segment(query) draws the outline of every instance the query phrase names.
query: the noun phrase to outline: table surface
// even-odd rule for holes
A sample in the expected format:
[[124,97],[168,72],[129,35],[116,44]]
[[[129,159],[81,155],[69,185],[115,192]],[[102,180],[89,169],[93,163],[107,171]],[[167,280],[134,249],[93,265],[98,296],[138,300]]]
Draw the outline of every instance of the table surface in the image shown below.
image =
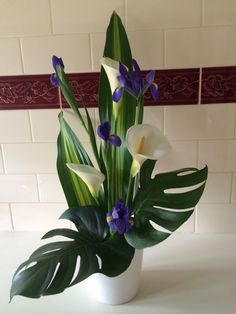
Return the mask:
[[18,296],[9,304],[9,293],[12,275],[20,263],[27,259],[33,250],[42,244],[39,240],[44,233],[0,232],[0,247],[1,251],[0,266],[0,314],[77,314],[96,313],[109,314],[124,313],[147,314],[151,313],[160,314],[236,314],[236,235],[216,234],[175,234],[165,241],[154,247],[145,250],[144,255],[141,287],[137,296],[130,302],[124,305],[112,306],[99,303],[92,298],[84,282],[68,289],[62,294],[35,299],[30,299]]

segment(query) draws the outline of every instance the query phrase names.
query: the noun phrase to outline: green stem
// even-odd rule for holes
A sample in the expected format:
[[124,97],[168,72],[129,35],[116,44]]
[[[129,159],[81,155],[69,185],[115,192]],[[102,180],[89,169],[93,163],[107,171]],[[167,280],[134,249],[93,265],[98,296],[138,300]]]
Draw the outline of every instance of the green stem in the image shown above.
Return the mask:
[[130,172],[128,187],[126,199],[126,204],[129,208],[130,207],[133,199],[133,191],[134,183],[134,179],[131,174]]
[[143,120],[143,114],[144,106],[143,95],[137,99],[136,113],[135,120],[135,124],[141,124]]

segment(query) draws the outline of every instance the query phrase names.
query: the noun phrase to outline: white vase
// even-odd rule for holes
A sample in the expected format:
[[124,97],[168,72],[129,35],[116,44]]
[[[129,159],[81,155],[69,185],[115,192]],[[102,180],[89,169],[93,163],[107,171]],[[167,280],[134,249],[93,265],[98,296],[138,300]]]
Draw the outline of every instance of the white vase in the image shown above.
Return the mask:
[[134,298],[138,292],[140,284],[141,270],[142,266],[143,250],[136,250],[132,261],[130,265],[127,270],[118,276],[114,277],[109,277],[105,275],[98,273],[92,275],[88,278],[88,282],[89,294],[102,303],[114,305],[117,304],[122,304],[127,302]]

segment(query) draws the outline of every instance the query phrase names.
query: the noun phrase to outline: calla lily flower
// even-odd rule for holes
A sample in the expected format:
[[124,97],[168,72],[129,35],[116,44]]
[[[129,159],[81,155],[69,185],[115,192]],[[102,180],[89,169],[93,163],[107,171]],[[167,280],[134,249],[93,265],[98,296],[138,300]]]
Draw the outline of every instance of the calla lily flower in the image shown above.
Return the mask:
[[126,139],[127,147],[129,151],[133,158],[132,168],[131,169],[131,173],[133,177],[139,172],[141,167],[145,160],[149,159],[156,160],[165,155],[170,150],[171,146],[166,138],[159,129],[153,126],[146,124],[139,124],[133,126],[129,128],[126,135]]
[[[101,64],[105,71],[108,78],[111,90],[112,96],[115,91],[120,85],[118,79],[119,74],[120,76],[119,67],[120,66],[119,62],[107,57],[103,57],[101,60]],[[113,101],[113,111],[116,118],[118,114],[120,107],[118,102]]]
[[93,167],[91,166],[78,164],[70,163],[66,163],[67,167],[79,176],[85,183],[88,187],[91,193],[94,197],[97,197],[101,185],[105,179],[105,176],[99,171]]

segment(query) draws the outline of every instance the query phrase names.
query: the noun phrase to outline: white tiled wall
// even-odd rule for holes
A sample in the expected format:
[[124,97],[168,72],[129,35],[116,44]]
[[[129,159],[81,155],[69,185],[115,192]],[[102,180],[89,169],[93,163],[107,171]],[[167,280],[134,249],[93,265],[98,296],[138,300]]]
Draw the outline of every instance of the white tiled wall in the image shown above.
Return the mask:
[[[117,11],[125,24],[132,48],[133,54],[143,69],[184,68],[195,67],[236,65],[236,0],[86,0],[12,0],[2,1],[0,13],[0,75],[39,74],[52,72],[51,55],[56,54],[63,57],[67,72],[87,72],[99,70],[99,61],[104,47],[106,27],[113,9]],[[173,149],[169,155],[158,163],[157,170],[161,171],[172,170],[179,167],[202,166],[207,162],[210,172],[206,190],[194,216],[180,229],[184,232],[236,232],[236,104],[152,107],[145,108],[145,121],[157,126],[164,132],[171,142]],[[45,110],[0,111],[0,230],[43,230],[58,226],[68,226],[67,222],[56,219],[66,207],[65,200],[56,173],[55,163],[56,155],[56,139],[59,127],[57,120],[58,110]],[[71,113],[67,111],[66,116],[88,151],[91,152],[87,137],[81,128],[76,128],[76,122]],[[92,121],[96,124],[97,110],[91,108]]]

